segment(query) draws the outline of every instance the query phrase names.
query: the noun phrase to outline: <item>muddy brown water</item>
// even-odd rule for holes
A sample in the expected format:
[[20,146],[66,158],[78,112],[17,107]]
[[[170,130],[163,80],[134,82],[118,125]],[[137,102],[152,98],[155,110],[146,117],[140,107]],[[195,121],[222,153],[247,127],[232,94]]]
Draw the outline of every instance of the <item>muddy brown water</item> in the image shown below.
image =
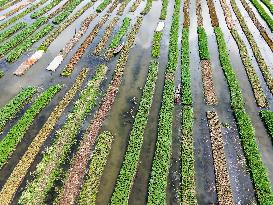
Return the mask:
[[[196,188],[198,204],[217,204],[214,170],[209,132],[205,114],[207,110],[216,110],[221,122],[227,126],[222,128],[225,145],[225,150],[233,195],[235,204],[249,204],[256,201],[249,173],[247,171],[244,157],[232,111],[230,105],[230,99],[228,87],[220,64],[216,41],[211,24],[206,1],[202,0],[203,21],[208,37],[214,81],[219,104],[213,107],[205,104],[202,87],[201,70],[198,49],[196,6],[196,1],[190,1],[190,60],[191,82],[193,97],[194,121],[194,136],[196,180]],[[40,61],[27,71],[23,77],[17,77],[12,74],[23,61],[31,55],[42,41],[35,43],[31,50],[13,64],[8,64],[4,60],[0,60],[0,67],[5,71],[5,75],[0,81],[0,106],[4,105],[24,87],[31,85],[44,89],[56,83],[64,84],[64,88],[59,92],[48,106],[44,109],[39,114],[7,164],[0,172],[0,187],[2,187],[10,173],[42,126],[53,109],[71,85],[82,67],[88,66],[91,70],[82,88],[95,72],[95,66],[104,62],[103,58],[90,55],[99,41],[105,29],[117,11],[118,6],[87,50],[70,77],[66,78],[58,76],[88,34],[106,12],[107,9],[94,20],[86,33],[68,55],[56,72],[49,72],[45,70],[50,61],[54,58],[74,34],[75,30],[79,29],[81,21],[94,11],[99,2],[96,2],[92,7],[66,29],[51,45]],[[153,1],[152,8],[149,14],[144,17],[143,23],[136,39],[136,43],[130,52],[129,58],[118,95],[106,121],[104,122],[102,130],[109,130],[115,137],[105,170],[103,174],[96,204],[108,204],[111,197],[127,145],[131,128],[137,111],[148,70],[150,59],[152,36],[159,20],[161,1]],[[159,69],[154,98],[144,135],[144,139],[140,157],[140,161],[129,200],[129,204],[146,204],[148,185],[157,136],[157,129],[158,119],[161,103],[165,72],[168,58],[169,36],[173,11],[174,1],[170,0],[161,43],[161,52],[159,60]],[[231,61],[241,86],[246,103],[246,109],[250,116],[256,131],[256,138],[261,151],[263,160],[269,170],[270,179],[273,183],[273,151],[271,139],[267,135],[264,127],[258,115],[258,109],[235,42],[226,26],[222,9],[218,0],[214,0],[221,28],[225,35],[225,39],[228,46]],[[167,193],[167,204],[179,204],[181,165],[180,156],[181,138],[181,105],[176,105],[173,114],[174,118],[171,163],[168,180]],[[236,2],[254,36],[268,65],[272,68],[273,62],[272,54],[249,17],[238,0]],[[273,108],[272,96],[267,89],[250,47],[236,19],[236,28],[245,42],[270,104],[270,108]],[[134,1],[130,1],[110,38],[117,32],[125,16],[130,16],[133,24],[137,15],[146,7],[143,0],[134,14],[127,12]],[[51,144],[56,130],[62,126],[68,113],[72,110],[73,102],[78,98],[79,92],[74,99],[65,110],[58,122],[55,130],[48,138],[42,150]],[[114,70],[118,56],[107,62],[109,68],[106,79],[101,87],[103,93],[106,90]],[[77,138],[79,142],[93,115],[98,106],[98,104],[89,115],[83,124]],[[16,194],[13,204],[17,203],[20,195],[27,182],[31,177],[29,172]],[[0,139],[7,133],[11,126],[16,123],[19,118],[30,104],[30,102],[8,125]],[[181,37],[183,17],[183,7],[184,1],[181,1],[181,9],[179,39],[179,57],[181,50]],[[176,86],[180,85],[180,57],[175,79]],[[28,172],[34,171],[36,165],[42,158],[40,153]],[[27,22],[32,22],[29,14],[23,18]],[[86,0],[77,7],[73,13],[87,2]],[[76,149],[76,145],[71,152],[71,157]],[[237,17],[232,12],[234,20]],[[136,105],[131,100],[135,98]],[[49,194],[54,198],[54,192]],[[58,8],[56,6],[51,12]]]

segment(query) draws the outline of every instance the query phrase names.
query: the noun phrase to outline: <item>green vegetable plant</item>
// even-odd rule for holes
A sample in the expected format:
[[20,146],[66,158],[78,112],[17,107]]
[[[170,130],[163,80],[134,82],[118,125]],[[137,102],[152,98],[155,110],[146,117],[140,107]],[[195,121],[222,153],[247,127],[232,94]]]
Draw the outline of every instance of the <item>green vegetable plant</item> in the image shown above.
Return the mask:
[[134,180],[136,174],[137,168],[139,162],[141,147],[142,147],[144,131],[148,121],[149,113],[152,103],[155,87],[157,76],[158,66],[158,62],[154,61],[151,61],[149,68],[147,79],[144,87],[143,92],[139,106],[132,129],[130,135],[129,142],[123,161],[117,180],[113,194],[111,198],[111,204],[128,204],[128,202]]
[[165,75],[165,80],[162,100],[162,104],[160,109],[158,129],[156,148],[154,158],[153,158],[151,174],[148,187],[148,198],[147,205],[162,204],[166,204],[166,194],[167,180],[169,171],[171,151],[172,137],[172,127],[173,117],[174,99],[175,88],[174,75],[177,67],[178,61],[178,44],[179,28],[180,4],[180,0],[175,0],[175,4],[170,33],[169,49],[168,58],[168,62]]
[[19,120],[9,131],[5,137],[4,135],[4,137],[0,143],[0,168],[4,167],[3,166],[7,161],[15,149],[18,143],[19,144],[20,143],[24,136],[27,131],[32,124],[35,118],[39,113],[51,100],[58,91],[60,91],[61,87],[60,85],[56,85],[50,87],[44,92],[35,100],[31,106],[23,115]]
[[161,20],[165,20],[167,15],[167,11],[168,3],[170,1],[166,0],[162,0],[162,6],[160,18]]
[[0,132],[2,131],[6,123],[14,117],[18,111],[22,109],[22,108],[31,98],[37,91],[37,89],[33,87],[29,87],[27,88],[26,88],[21,91],[5,105],[1,108],[0,109]]
[[60,118],[66,108],[70,103],[78,91],[81,87],[88,74],[88,69],[83,69],[80,73],[71,87],[66,93],[62,99],[60,100],[58,104],[54,109],[43,126],[33,140],[22,157],[16,165],[7,179],[1,190],[0,195],[1,200],[2,198],[1,204],[9,204],[11,203],[16,192],[22,183],[24,178],[27,174],[30,167],[37,156],[40,152],[42,147],[52,132],[56,128],[56,124]]
[[147,0],[146,3],[145,7],[141,13],[143,15],[144,15],[148,14],[151,9],[152,5],[153,0],[152,2],[152,0]]
[[206,33],[204,28],[203,27],[199,27],[197,28],[198,38],[199,54],[201,60],[209,60],[210,58],[208,47],[208,42]]
[[96,100],[100,93],[99,87],[101,83],[104,78],[107,68],[105,65],[99,65],[93,78],[88,82],[86,87],[82,91],[78,100],[74,104],[73,110],[68,116],[65,122],[55,135],[54,141],[52,145],[47,150],[44,154],[41,162],[37,165],[36,170],[34,173],[35,179],[28,184],[20,199],[20,203],[27,204],[38,204],[43,203],[48,192],[54,185],[54,183],[62,174],[62,166],[66,161],[72,146],[75,142],[78,133],[84,120],[94,107],[96,104]]
[[4,71],[0,70],[0,77],[1,79],[4,75]]
[[112,136],[110,132],[106,131],[99,135],[96,145],[94,153],[92,157],[92,160],[90,164],[89,171],[87,175],[87,177],[82,187],[82,188],[78,202],[79,205],[94,204],[95,204],[97,196],[97,194],[99,190],[100,180],[102,176],[105,166],[107,162],[107,159],[111,149],[111,145],[114,137]]
[[0,57],[2,57],[8,53],[9,51],[20,43],[22,42],[36,30],[41,26],[49,20],[45,17],[41,17],[41,18],[37,20],[32,24],[28,26],[15,36],[11,39],[0,46]]
[[24,52],[28,50],[34,43],[38,41],[45,36],[52,30],[53,26],[54,25],[48,24],[41,29],[41,30],[36,33],[35,33],[28,38],[10,52],[6,59],[9,63],[11,63],[15,61],[21,56],[22,56]]
[[[273,20],[270,15],[266,12],[262,5],[260,4],[258,0],[250,0],[250,1],[255,7],[259,13],[261,17],[262,17],[269,27],[272,33],[273,30]],[[271,3],[271,7],[272,9],[272,5]]]
[[260,113],[261,118],[263,121],[267,130],[269,136],[272,137],[273,137],[273,112],[270,110],[261,110]]
[[129,27],[131,20],[131,18],[127,17],[126,16],[123,20],[122,24],[119,30],[114,36],[112,39],[112,40],[109,46],[110,49],[115,48],[118,46],[122,38],[126,33]]
[[152,47],[151,54],[153,58],[159,58],[160,54],[160,44],[163,33],[161,31],[159,32],[160,31],[155,31],[154,34],[153,38]]
[[22,18],[33,11],[34,10],[38,8],[40,6],[47,2],[49,0],[40,0],[40,1],[34,4],[30,7],[25,10],[17,15],[11,18],[4,22],[5,23],[0,24],[0,30],[2,30],[10,25],[11,25],[16,21]]
[[71,1],[66,7],[65,5],[64,11],[54,18],[52,22],[55,24],[59,24],[74,11],[74,9],[83,1],[81,0],[75,0]]
[[100,5],[96,8],[96,11],[99,13],[103,11],[109,4],[111,1],[112,0],[103,0]]
[[28,25],[28,24],[24,22],[20,22],[11,27],[1,33],[0,34],[0,42],[2,42],[9,38],[11,36],[15,33],[24,28]]
[[40,10],[33,12],[35,13],[32,13],[30,17],[33,19],[35,19],[41,16],[49,11],[61,2],[61,0],[52,0],[51,2],[41,9],[38,9]]

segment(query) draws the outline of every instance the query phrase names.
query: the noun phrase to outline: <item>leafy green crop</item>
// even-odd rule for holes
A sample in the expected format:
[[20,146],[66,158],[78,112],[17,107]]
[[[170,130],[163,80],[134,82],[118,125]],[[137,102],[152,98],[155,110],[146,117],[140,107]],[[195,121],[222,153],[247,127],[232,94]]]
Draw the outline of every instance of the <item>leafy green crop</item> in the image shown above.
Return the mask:
[[267,129],[267,131],[270,137],[273,137],[273,112],[269,110],[261,110],[260,113],[261,118],[263,121]]
[[52,22],[55,24],[58,24],[62,22],[66,17],[70,15],[73,11],[83,0],[72,0],[66,7],[65,5],[64,11],[54,18]]
[[[62,126],[57,132],[52,146],[48,148],[44,154],[41,162],[37,165],[37,169],[34,173],[36,177],[33,181],[28,184],[20,199],[20,203],[27,204],[39,204],[43,202],[49,190],[53,187],[55,180],[59,178],[62,172],[62,168],[61,167],[65,162],[69,154],[70,149],[75,142],[77,135],[81,127],[81,125],[88,114],[93,109],[96,104],[96,100],[100,93],[99,87],[101,83],[104,78],[107,68],[105,65],[100,65],[97,70],[93,78],[89,81],[87,85],[82,91],[79,98],[75,103],[72,112],[68,116],[65,122]],[[47,173],[45,176],[45,172]]]
[[111,204],[128,204],[129,197],[133,183],[139,161],[140,153],[143,141],[144,131],[148,121],[149,112],[151,107],[154,93],[157,76],[158,68],[158,62],[152,61],[150,64],[148,73],[147,80],[144,87],[143,92],[140,103],[130,135],[129,142],[124,158],[122,166],[119,173],[113,194],[111,198]]
[[12,99],[4,106],[0,109],[0,132],[2,131],[4,127],[8,120],[11,120],[20,109],[24,106],[37,90],[37,89],[33,87],[30,87],[26,88],[21,91]]
[[168,3],[170,1],[166,0],[162,0],[162,6],[160,18],[161,20],[165,20],[167,15],[167,11]]
[[147,0],[146,3],[145,7],[141,13],[143,15],[144,15],[148,14],[152,6],[152,2],[154,1],[151,0]]
[[[34,101],[32,105],[23,115],[15,125],[11,128],[7,134],[0,143],[0,167],[4,167],[3,166],[7,161],[15,149],[17,145],[23,138],[28,129],[31,125],[38,114],[51,100],[57,92],[61,89],[61,85],[56,85],[49,88],[44,92]],[[30,90],[29,92],[34,92]],[[34,88],[29,88],[32,89]]]
[[2,42],[9,38],[11,36],[18,31],[23,28],[27,26],[28,24],[24,22],[20,22],[11,27],[1,33],[0,34],[0,42]]
[[81,190],[79,199],[78,204],[83,205],[91,204],[95,204],[98,191],[99,191],[99,186],[101,177],[103,173],[107,160],[107,158],[110,152],[113,139],[113,137],[110,132],[106,131],[99,135],[92,159],[91,163],[90,164],[89,171],[86,179]]
[[266,12],[262,5],[260,4],[258,0],[250,0],[257,10],[262,18],[263,18],[269,27],[271,31],[272,33],[273,31],[273,20],[270,15]]
[[109,0],[103,0],[100,5],[96,8],[96,11],[99,13],[103,11],[109,4],[111,1]]
[[6,59],[7,59],[8,62],[11,63],[15,61],[26,51],[36,42],[38,41],[45,36],[52,30],[53,26],[54,25],[48,24],[41,29],[41,30],[36,33],[35,33],[28,38],[15,48],[10,52]]
[[112,40],[109,46],[110,50],[112,48],[116,48],[119,44],[122,38],[126,33],[129,27],[131,20],[131,18],[127,17],[126,16],[123,20],[122,26],[121,27],[117,33],[116,33],[112,39]]
[[209,60],[210,58],[208,47],[208,43],[207,36],[205,29],[203,27],[199,27],[197,28],[198,36],[199,53],[199,55],[201,60]]
[[4,75],[4,71],[0,70],[0,77],[1,79]]
[[51,2],[41,9],[37,11],[35,11],[35,12],[31,14],[31,18],[35,19],[41,16],[49,11],[54,7],[60,3],[62,1],[60,0],[52,0]]
[[271,0],[261,0],[267,7],[270,11],[273,15],[273,6],[271,2],[269,1]]
[[155,31],[154,34],[153,38],[152,49],[151,54],[152,52],[152,57],[157,58],[159,58],[160,54],[160,44],[163,33],[158,31]]
[[48,21],[49,20],[45,17],[41,17],[41,18],[35,21],[35,22],[24,29],[19,33],[11,39],[0,46],[0,57],[2,57],[8,53],[12,48],[16,46],[20,43],[22,42],[36,30],[42,25]]

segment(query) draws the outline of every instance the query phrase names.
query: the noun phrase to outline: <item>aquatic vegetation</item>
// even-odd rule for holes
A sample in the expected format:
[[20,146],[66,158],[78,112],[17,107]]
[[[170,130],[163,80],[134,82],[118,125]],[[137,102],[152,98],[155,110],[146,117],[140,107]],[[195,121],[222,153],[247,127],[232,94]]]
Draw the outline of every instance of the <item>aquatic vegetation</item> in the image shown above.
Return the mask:
[[31,98],[37,91],[38,90],[34,87],[30,87],[26,88],[21,91],[5,105],[1,108],[0,109],[0,131],[1,133],[6,123],[14,117],[18,111],[22,109],[23,107]]
[[101,177],[105,167],[107,160],[107,158],[109,154],[111,149],[111,145],[114,138],[111,134],[110,132],[106,131],[104,132],[98,136],[98,138],[92,159],[92,161],[90,164],[89,171],[86,179],[81,190],[80,195],[78,202],[81,205],[91,204],[95,204],[99,186]]
[[266,128],[267,128],[268,135],[271,137],[273,137],[273,112],[269,110],[261,110],[260,113],[261,119],[262,119],[264,123]]
[[130,195],[136,172],[139,161],[141,148],[142,147],[144,131],[148,121],[149,113],[152,103],[155,87],[156,79],[157,81],[158,62],[154,61],[151,61],[148,72],[147,80],[143,89],[143,93],[140,101],[139,106],[130,135],[129,142],[123,161],[116,183],[114,191],[111,198],[111,204],[128,204],[129,196]]
[[61,165],[64,164],[68,156],[70,150],[72,146],[75,142],[76,137],[81,125],[86,117],[91,111],[94,107],[97,99],[100,93],[99,87],[104,78],[107,68],[105,65],[100,65],[92,79],[87,83],[86,87],[82,90],[79,98],[74,104],[73,110],[68,116],[63,126],[59,129],[55,135],[54,142],[47,150],[43,155],[41,162],[37,165],[36,170],[33,174],[35,176],[34,180],[30,182],[27,186],[20,199],[20,203],[29,204],[27,203],[35,204],[39,204],[44,201],[46,196],[48,192],[62,172],[62,168]]
[[35,100],[30,108],[26,110],[26,111],[23,115],[18,121],[9,131],[5,137],[1,140],[0,145],[0,167],[4,167],[3,166],[7,161],[15,149],[17,145],[23,138],[28,129],[31,125],[33,122],[35,118],[39,113],[51,100],[58,91],[60,91],[61,87],[60,85],[56,85],[50,87],[44,92]]
[[42,127],[39,132],[28,147],[26,151],[20,160],[11,173],[3,187],[0,193],[0,197],[2,200],[1,204],[10,204],[13,198],[15,193],[19,187],[27,173],[31,165],[34,161],[40,151],[41,148],[44,143],[56,126],[56,124],[60,118],[62,114],[73,98],[81,87],[88,73],[88,69],[83,69],[80,73],[71,87],[66,93],[62,99],[54,109]]

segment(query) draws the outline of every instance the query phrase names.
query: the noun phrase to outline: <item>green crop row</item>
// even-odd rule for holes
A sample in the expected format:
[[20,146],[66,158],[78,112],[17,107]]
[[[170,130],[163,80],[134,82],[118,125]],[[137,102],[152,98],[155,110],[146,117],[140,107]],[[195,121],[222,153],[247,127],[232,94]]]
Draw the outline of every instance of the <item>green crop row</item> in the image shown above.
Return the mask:
[[223,33],[222,32],[220,27],[214,27],[214,31],[215,33],[218,46],[219,55],[220,63],[222,67],[228,83],[231,95],[231,102],[232,108],[236,109],[240,109],[244,108],[244,102],[241,90],[237,79],[234,71],[231,64],[227,51]]
[[2,205],[3,204],[10,204],[17,190],[20,186],[22,182],[33,162],[36,158],[41,148],[52,132],[56,128],[56,124],[60,118],[64,110],[65,110],[81,87],[88,74],[88,69],[83,69],[80,73],[71,87],[66,93],[63,98],[59,102],[57,106],[56,106],[39,132],[35,137],[20,160],[16,165],[9,176],[1,190],[0,195]]
[[255,137],[255,131],[252,125],[250,118],[244,109],[244,102],[241,90],[237,79],[230,62],[223,34],[220,27],[215,27],[214,30],[216,37],[218,47],[220,62],[225,74],[230,91],[232,108],[234,112],[236,120],[240,138],[246,158],[247,164],[250,169],[251,177],[256,191],[257,197],[259,204],[273,204],[273,194],[269,180],[266,167],[264,166]]
[[94,107],[96,103],[97,98],[100,93],[99,87],[101,83],[104,78],[107,68],[105,65],[100,65],[97,70],[93,78],[89,81],[87,85],[81,93],[79,98],[74,104],[73,110],[68,116],[65,122],[61,128],[57,132],[52,146],[47,149],[43,156],[42,161],[38,164],[34,173],[35,177],[33,181],[28,184],[20,199],[20,203],[27,204],[42,204],[48,192],[54,185],[55,180],[59,178],[62,171],[61,165],[65,163],[68,156],[71,148],[75,141],[78,133],[84,120],[88,114]]
[[231,31],[232,35],[236,42],[238,46],[240,55],[243,63],[251,85],[257,104],[260,107],[267,107],[268,105],[268,103],[265,95],[263,91],[257,74],[253,66],[247,50],[246,46],[243,41],[240,37],[238,33],[235,29],[232,29]]
[[273,15],[273,6],[271,2],[269,1],[271,0],[261,0],[266,6]]
[[0,46],[0,57],[2,57],[8,53],[9,51],[20,43],[22,42],[36,30],[48,20],[46,17],[41,17],[41,18],[35,21],[35,22],[24,29],[19,33],[11,39]]
[[96,8],[96,11],[99,13],[103,11],[109,4],[111,1],[112,0],[103,0],[100,5]]
[[195,187],[196,187],[195,183],[194,152],[193,131],[193,110],[191,107],[185,106],[182,109],[182,138],[181,159],[181,174],[182,178],[181,191],[181,204],[193,204],[191,205],[197,204],[197,201]]
[[106,131],[99,135],[95,149],[91,161],[88,174],[87,173],[87,178],[84,183],[79,197],[78,204],[82,205],[91,204],[89,205],[95,204],[99,187],[100,181],[102,175],[110,152],[113,139],[113,137],[110,132]]
[[267,131],[270,137],[273,137],[273,112],[269,110],[261,110],[260,113],[261,118],[263,121],[267,129]]
[[163,33],[158,31],[155,31],[154,34],[153,38],[152,47],[151,54],[153,58],[159,58],[160,54],[160,44]]
[[143,92],[139,106],[132,129],[130,134],[129,143],[123,161],[117,180],[113,194],[111,200],[111,204],[128,204],[128,202],[135,175],[136,175],[137,168],[140,156],[140,153],[143,141],[144,131],[147,124],[150,110],[152,104],[155,87],[157,77],[158,67],[158,62],[154,61],[151,61],[148,72],[147,80],[144,87]]
[[199,27],[197,28],[198,38],[199,54],[201,60],[209,60],[210,58],[210,56],[208,46],[207,34],[206,33],[204,27]]
[[61,0],[52,0],[51,2],[41,9],[32,13],[30,17],[33,19],[35,19],[41,16],[49,11],[61,2]]
[[123,20],[122,25],[119,30],[114,36],[112,39],[112,40],[109,46],[110,49],[115,48],[118,46],[122,38],[126,33],[129,27],[131,20],[131,18],[127,17],[126,16]]
[[261,71],[269,89],[270,89],[271,93],[273,93],[273,78],[271,74],[270,70],[265,61],[255,40],[244,19],[244,18],[241,13],[234,0],[231,0],[231,4],[234,11],[242,28],[243,31],[249,42],[254,55]]
[[94,4],[92,1],[89,1],[84,7],[79,10],[65,21],[57,26],[56,28],[52,30],[50,34],[41,44],[38,48],[37,50],[41,50],[46,51],[47,49],[53,41],[57,38],[59,34],[75,21],[77,19],[87,10]]
[[272,33],[273,31],[273,20],[270,15],[266,12],[262,5],[260,4],[258,0],[250,0],[257,10],[262,18],[263,18],[269,27],[271,31]]
[[0,3],[1,8],[3,6],[7,3],[8,3],[8,0],[1,0]]
[[28,8],[19,14],[13,17],[1,24],[0,25],[0,30],[2,30],[12,24],[16,21],[30,13],[34,10],[38,8],[40,6],[47,2],[49,0],[42,0],[32,6]]
[[0,70],[0,77],[1,79],[4,75],[4,71]]
[[150,181],[149,179],[148,194],[148,205],[159,204],[166,204],[166,194],[167,180],[169,172],[171,151],[172,139],[172,131],[173,113],[174,103],[173,99],[175,90],[174,74],[176,70],[178,62],[178,46],[179,26],[180,6],[181,0],[175,0],[174,11],[172,19],[172,24],[171,26],[168,59],[168,62],[166,72],[163,95],[162,100],[162,104],[160,109],[157,138],[155,154],[153,160]]
[[0,143],[0,169],[5,164],[15,149],[18,143],[20,142],[38,114],[51,100],[57,92],[61,89],[61,85],[56,85],[49,88],[44,92],[34,101],[32,105],[23,115],[15,125],[11,128],[7,134]]
[[16,4],[22,0],[12,0],[14,1],[10,1],[10,2],[5,4],[4,6],[0,6],[0,11],[2,11]]
[[33,87],[30,87],[26,88],[21,91],[12,99],[4,106],[0,109],[0,131],[1,133],[6,123],[13,118],[16,114],[30,99],[37,90],[37,89]]
[[166,0],[162,0],[162,7],[160,17],[161,20],[165,20],[167,15],[167,11],[168,3],[170,1]]
[[15,61],[26,51],[36,42],[38,41],[45,36],[52,30],[53,26],[54,25],[48,24],[39,31],[28,38],[15,48],[10,52],[6,59],[9,63],[11,63]]
[[191,81],[190,73],[189,60],[189,28],[184,28],[182,32],[182,42],[181,63],[181,81],[182,99],[182,104],[185,105],[191,105],[192,103]]
[[151,0],[147,0],[146,3],[145,7],[141,13],[143,15],[144,15],[148,14],[152,6],[152,2],[154,1]]
[[52,22],[55,24],[59,24],[60,23],[73,12],[73,10],[83,1],[81,0],[74,0],[72,1],[65,7],[63,12],[54,18]]
[[0,36],[0,42],[2,42],[9,38],[11,36],[15,33],[23,28],[25,28],[28,24],[24,22],[20,22],[16,24],[10,28],[9,28],[1,33]]

